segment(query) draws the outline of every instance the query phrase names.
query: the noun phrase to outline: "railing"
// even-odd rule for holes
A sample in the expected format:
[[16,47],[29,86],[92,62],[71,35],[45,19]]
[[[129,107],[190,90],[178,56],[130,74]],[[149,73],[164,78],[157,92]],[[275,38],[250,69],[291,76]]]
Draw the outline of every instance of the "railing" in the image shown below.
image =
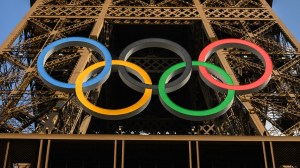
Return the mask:
[[139,168],[157,167],[170,168],[196,168],[203,167],[207,168],[214,167],[265,167],[300,166],[300,137],[275,137],[253,136],[211,136],[189,135],[70,135],[54,134],[50,135],[32,134],[28,135],[20,134],[0,134],[0,164],[4,167],[21,167],[17,165],[31,164],[31,167],[47,167],[51,168],[64,167],[77,167],[84,168],[88,167]]

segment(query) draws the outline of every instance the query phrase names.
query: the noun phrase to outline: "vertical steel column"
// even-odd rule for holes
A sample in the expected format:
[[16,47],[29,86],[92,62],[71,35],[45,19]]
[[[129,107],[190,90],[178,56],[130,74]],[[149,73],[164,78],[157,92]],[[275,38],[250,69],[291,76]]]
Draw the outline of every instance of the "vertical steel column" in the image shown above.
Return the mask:
[[117,168],[117,140],[114,140],[114,159],[113,168]]
[[189,155],[189,167],[192,168],[193,167],[192,164],[192,154],[191,141],[188,141]]
[[273,145],[271,141],[268,143],[270,143],[270,147],[272,160],[273,168],[276,168],[276,165],[274,155]]
[[124,157],[125,153],[125,140],[122,140],[122,151],[121,164],[121,168],[124,168],[124,163],[125,155]]
[[43,141],[41,138],[39,148],[38,160],[37,164],[37,168],[40,168],[41,166],[42,153],[43,145]]
[[264,160],[265,168],[268,168],[267,158],[265,146],[265,142],[264,141],[260,142],[262,143],[263,152]]
[[49,157],[51,144],[51,140],[48,140],[47,148],[45,162],[45,168],[48,168]]
[[6,146],[6,150],[5,155],[3,168],[6,168],[7,162],[9,151],[10,145],[10,141],[8,141]]
[[196,149],[197,163],[197,168],[200,168],[200,159],[199,146],[199,141],[196,141]]

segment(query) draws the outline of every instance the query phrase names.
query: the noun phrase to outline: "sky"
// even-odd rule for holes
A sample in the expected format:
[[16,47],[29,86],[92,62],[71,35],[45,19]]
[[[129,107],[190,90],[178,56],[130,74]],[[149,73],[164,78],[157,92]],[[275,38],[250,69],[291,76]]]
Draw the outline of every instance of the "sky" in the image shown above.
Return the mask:
[[[13,29],[24,16],[29,9],[30,7],[30,1],[28,0],[0,0],[0,44],[4,43],[3,42],[8,36],[12,31]],[[298,40],[299,42],[300,40],[300,0],[273,0],[273,8],[279,17],[285,24]]]
[[28,11],[30,7],[30,0],[0,0],[0,44],[2,45],[3,42],[8,36]]

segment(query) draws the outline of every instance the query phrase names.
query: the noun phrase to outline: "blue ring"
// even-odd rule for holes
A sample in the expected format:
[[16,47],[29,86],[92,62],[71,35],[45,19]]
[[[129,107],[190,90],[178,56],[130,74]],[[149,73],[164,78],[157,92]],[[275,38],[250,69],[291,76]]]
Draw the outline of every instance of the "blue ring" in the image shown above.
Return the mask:
[[64,38],[53,42],[45,47],[39,55],[38,58],[37,63],[37,67],[38,73],[44,83],[51,88],[55,90],[66,92],[75,92],[75,84],[72,84],[59,81],[51,77],[46,71],[44,67],[45,63],[47,60],[54,52],[66,47],[73,46],[81,46],[89,48],[97,52],[103,57],[105,61],[105,65],[101,72],[98,75],[91,79],[83,83],[83,90],[86,91],[94,89],[98,86],[102,84],[106,81],[110,74],[112,65],[112,58],[110,53],[106,47],[100,43],[94,40],[88,38],[78,37],[67,37],[69,38]]

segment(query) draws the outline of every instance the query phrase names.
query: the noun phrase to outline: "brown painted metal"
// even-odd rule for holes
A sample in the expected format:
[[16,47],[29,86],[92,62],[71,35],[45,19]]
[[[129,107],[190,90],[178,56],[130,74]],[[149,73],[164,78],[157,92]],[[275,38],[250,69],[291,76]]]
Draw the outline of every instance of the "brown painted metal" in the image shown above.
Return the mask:
[[47,144],[47,148],[45,162],[45,168],[48,168],[49,163],[49,159],[51,146],[51,140],[48,140]]
[[[204,150],[199,148],[199,144],[204,144],[210,142],[216,145],[221,143],[219,142],[236,142],[238,145],[241,141],[246,149],[248,144],[257,144],[258,141],[261,145],[260,151],[263,153],[263,159],[265,167],[269,167],[267,161],[271,159],[267,157],[267,153],[271,153],[272,161],[272,167],[275,167],[275,162],[273,149],[272,142],[299,142],[299,138],[295,137],[285,137],[263,136],[196,136],[198,135],[180,136],[173,135],[165,136],[155,136],[151,135],[147,136],[123,135],[75,135],[77,134],[69,135],[62,135],[56,134],[48,135],[50,134],[39,135],[33,134],[29,135],[15,134],[0,134],[1,140],[7,141],[7,145],[5,153],[4,167],[6,167],[6,163],[10,160],[13,155],[9,153],[10,149],[14,146],[10,146],[18,143],[10,143],[10,141],[26,140],[27,143],[35,144],[38,139],[39,141],[39,146],[36,150],[37,155],[35,155],[37,163],[37,167],[41,167],[42,160],[45,160],[45,164],[44,167],[48,167],[49,165],[50,158],[60,153],[50,152],[51,145],[58,142],[63,144],[67,144],[71,142],[80,141],[81,146],[79,148],[87,150],[86,151],[88,155],[89,153],[88,149],[85,149],[85,145],[88,145],[91,141],[95,141],[95,146],[99,142],[100,145],[102,141],[109,141],[113,142],[114,150],[113,158],[112,163],[113,167],[117,167],[117,163],[121,163],[121,167],[125,167],[124,163],[128,160],[125,160],[125,146],[126,142],[133,141],[146,141],[156,143],[164,143],[163,141],[171,142],[169,141],[177,142],[179,141],[184,142],[185,147],[189,153],[189,157],[183,158],[190,167],[195,167],[200,168],[200,155],[199,150]],[[43,145],[43,141],[47,141],[47,148],[44,156],[42,153]],[[119,140],[121,147],[120,153],[118,153],[117,146]],[[102,155],[108,155],[105,153],[100,154],[92,157],[101,158]],[[230,150],[233,147],[224,145],[224,149]],[[197,151],[196,152],[196,158],[192,157],[193,150]],[[268,149],[265,148],[266,143],[270,143],[270,148]],[[251,157],[251,154],[247,153],[247,149],[244,154],[248,156],[246,157]],[[196,150],[192,148],[192,143],[195,143]],[[118,155],[121,155],[120,160],[116,159]],[[218,157],[226,157],[220,154]],[[191,164],[197,162],[197,166]],[[215,145],[210,144],[212,148]],[[242,146],[239,150],[243,150]],[[284,154],[288,157],[289,154]],[[283,151],[287,149],[282,148]],[[140,151],[142,153],[146,151]],[[70,153],[70,159],[72,154]],[[28,156],[32,158],[34,156]],[[131,153],[126,153],[129,155]]]
[[[274,60],[275,64],[283,62],[279,65],[275,65],[271,82],[267,89],[260,92],[239,97],[242,105],[248,112],[248,122],[234,121],[238,117],[237,112],[232,111],[227,114],[226,122],[216,125],[216,121],[206,122],[199,126],[207,134],[223,134],[219,129],[234,135],[245,135],[245,133],[230,131],[229,126],[234,122],[246,126],[250,123],[255,132],[248,134],[257,135],[284,135],[291,136],[299,133],[300,127],[299,67],[300,61],[300,44],[273,11],[266,0],[247,0],[233,1],[229,0],[221,1],[202,0],[184,1],[176,0],[172,1],[166,0],[157,2],[153,1],[149,2],[141,0],[135,2],[131,1],[127,4],[122,1],[108,0],[103,2],[97,1],[82,1],[72,0],[69,4],[62,0],[55,4],[56,0],[37,0],[23,19],[0,47],[0,58],[2,67],[10,63],[11,68],[4,68],[3,72],[5,76],[0,78],[0,100],[3,105],[0,108],[0,120],[1,132],[20,133],[33,123],[40,122],[39,126],[30,131],[44,133],[46,125],[56,117],[63,121],[63,126],[53,122],[54,128],[49,132],[56,133],[80,133],[79,128],[83,118],[87,116],[76,104],[76,100],[69,95],[49,90],[39,79],[36,68],[36,59],[41,50],[49,43],[61,38],[71,36],[91,26],[91,32],[86,36],[96,39],[101,38],[101,33],[105,34],[104,43],[109,44],[110,36],[109,24],[124,24],[191,25],[199,22],[203,23],[204,30],[210,42],[221,39],[220,34],[228,34],[232,37],[249,40],[260,45],[267,50]],[[238,77],[247,71],[260,74],[264,67],[257,62],[238,57],[234,55],[249,54],[239,51],[222,51],[217,52],[217,61],[233,78],[236,84],[243,82]],[[79,56],[75,54],[70,54],[47,63],[49,69],[68,64]],[[81,61],[85,57],[81,57],[72,74],[80,72],[88,60]],[[46,89],[40,90],[25,90],[32,82],[36,82]],[[70,99],[62,109],[65,115],[57,115],[57,103],[65,102]],[[272,128],[265,128],[266,121],[272,124]],[[22,32],[34,32],[29,36]],[[44,106],[36,111],[36,106]],[[292,72],[296,72],[298,76],[294,76]],[[34,99],[27,98],[34,95]],[[19,38],[19,42],[13,43]],[[92,62],[98,61],[92,58]],[[87,123],[84,130],[87,130]]]
[[121,168],[124,168],[125,164],[124,166],[125,158],[125,142],[126,141],[122,140],[122,144],[120,145],[122,145],[121,149],[122,147],[121,156]]
[[243,141],[247,142],[249,141],[264,142],[268,141],[277,142],[300,142],[300,137],[284,136],[286,137],[268,136],[214,136],[204,135],[206,136],[198,135],[163,135],[165,136],[157,135],[149,135],[145,136],[135,135],[104,135],[106,134],[97,135],[85,134],[87,135],[69,134],[0,134],[0,139],[6,140],[13,139],[27,139],[32,140],[30,139],[61,140],[120,140],[125,141],[129,140],[152,141],[200,141],[198,142],[205,141],[218,141],[222,142],[229,141]]
[[265,168],[268,168],[267,159],[266,150],[265,146],[265,142],[262,142],[262,146],[264,159]]
[[272,142],[268,142],[270,143],[270,148],[271,152],[272,162],[273,168],[276,168],[275,160],[274,155],[273,145]]
[[3,167],[5,168],[6,167],[8,158],[10,145],[10,141],[8,141],[6,147],[5,156],[4,160],[4,164]]
[[40,168],[41,166],[42,152],[43,152],[42,148],[43,150],[43,141],[45,140],[40,140],[40,142],[38,156],[37,168]]
[[196,141],[196,150],[197,164],[197,168],[200,168],[200,159],[199,146],[199,141]]
[[188,142],[189,156],[189,167],[192,168],[193,167],[192,160],[192,147],[191,143],[193,142],[189,141]]
[[113,167],[116,168],[117,166],[117,140],[115,140],[114,143],[114,160]]

